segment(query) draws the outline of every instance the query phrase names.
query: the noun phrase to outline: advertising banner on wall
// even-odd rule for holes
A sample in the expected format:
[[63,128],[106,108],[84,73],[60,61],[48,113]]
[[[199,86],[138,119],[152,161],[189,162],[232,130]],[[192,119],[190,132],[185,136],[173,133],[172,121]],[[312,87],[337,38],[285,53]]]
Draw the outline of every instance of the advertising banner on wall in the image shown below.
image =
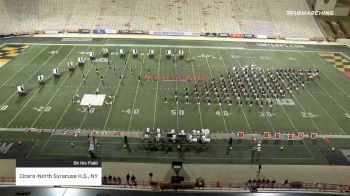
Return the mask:
[[44,34],[58,34],[59,32],[60,31],[55,31],[49,30],[44,32],[46,33]]
[[78,32],[81,33],[90,33],[90,30],[88,29],[79,29]]
[[110,29],[106,29],[105,32],[107,34],[117,34],[117,30]]
[[242,34],[229,34],[229,37],[234,38],[241,38],[242,36]]
[[243,37],[246,38],[255,38],[255,35],[251,34],[243,34]]
[[217,36],[222,37],[229,37],[229,34],[227,33],[219,33],[219,35]]
[[93,29],[93,33],[96,34],[105,34],[106,33],[104,29]]
[[199,36],[202,35],[198,32],[182,32],[168,31],[170,32],[166,31],[149,31],[150,36],[151,35],[155,35],[170,36]]

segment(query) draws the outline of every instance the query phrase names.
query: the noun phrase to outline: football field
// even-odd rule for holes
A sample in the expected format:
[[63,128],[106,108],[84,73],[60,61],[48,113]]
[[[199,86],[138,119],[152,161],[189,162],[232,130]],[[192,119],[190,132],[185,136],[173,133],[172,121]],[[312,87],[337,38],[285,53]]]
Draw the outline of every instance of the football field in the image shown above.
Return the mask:
[[[148,128],[152,130],[159,129],[163,132],[168,132],[173,129],[177,132],[208,129],[214,134],[230,136],[231,133],[244,132],[248,134],[279,133],[284,137],[288,134],[303,132],[307,135],[315,133],[341,139],[331,144],[343,149],[349,148],[345,141],[350,133],[350,110],[349,59],[344,53],[297,50],[268,50],[236,47],[147,45],[97,44],[33,44],[12,44],[2,45],[1,51],[3,60],[0,69],[0,142],[7,143],[21,140],[27,145],[17,146],[21,153],[13,152],[27,157],[31,154],[50,157],[65,156],[87,156],[88,142],[85,137],[73,137],[75,130],[80,129],[87,132],[98,131],[112,132],[117,131],[130,135],[142,132]],[[235,67],[238,71],[249,64],[265,70],[284,68],[320,70],[320,76],[284,97],[274,101],[273,107],[256,105],[250,106],[245,100],[241,106],[235,100],[231,106],[226,101],[220,105],[214,101],[210,106],[205,101],[205,97],[201,97],[199,105],[191,93],[187,105],[183,93],[185,88],[193,89],[196,82],[200,88],[214,77],[218,81],[221,75],[225,75]],[[219,137],[203,150],[198,145],[189,144],[179,153],[172,144],[158,144],[154,146],[145,146],[140,138],[131,138],[128,149],[123,148],[123,138],[101,137],[99,156],[106,160],[137,161],[167,161],[182,157],[193,162],[203,162],[246,163],[252,160],[250,141],[235,141],[233,151],[228,150],[227,141],[228,137]],[[329,153],[329,146],[325,145],[316,146],[309,140],[294,142],[296,143],[267,141],[263,144],[266,152],[260,159],[267,160],[271,163],[296,164],[323,164],[330,163],[333,155]],[[30,128],[50,130],[54,129],[60,134],[23,135],[22,131]],[[73,72],[68,70],[68,61],[77,64],[78,57],[84,57],[86,61],[84,66],[77,66]],[[26,91],[26,96],[19,96],[15,88],[22,84]],[[44,74],[46,85],[39,85],[37,77]],[[89,52],[95,52],[96,61],[89,61]],[[53,68],[58,68],[61,77],[54,77]],[[101,54],[104,48],[109,49],[109,56],[105,57]],[[132,49],[138,49],[138,56],[134,57],[131,53]],[[179,100],[176,104],[174,91],[179,91]],[[156,53],[151,59],[147,52],[152,49]],[[166,50],[172,50],[171,58],[166,58]],[[119,49],[124,49],[126,53],[124,57],[119,55]],[[179,49],[185,51],[182,59],[178,54]],[[286,150],[280,152],[280,146],[289,146]],[[69,146],[72,142],[76,143],[74,150]],[[61,133],[69,129],[67,136]],[[79,101],[71,101],[76,98],[79,94]],[[21,133],[11,133],[19,129]],[[98,97],[95,93],[99,89]]]
[[[166,130],[174,129],[178,130],[208,129],[213,132],[226,133],[242,131],[249,133],[261,133],[265,131],[287,133],[303,132],[308,133],[314,132],[323,135],[345,135],[350,133],[350,93],[349,79],[322,58],[318,52],[292,51],[273,51],[191,47],[185,48],[159,47],[146,46],[142,47],[118,46],[110,46],[106,47],[93,45],[31,45],[25,51],[0,68],[0,86],[1,90],[0,99],[0,128],[72,129],[95,130],[143,131],[147,128]],[[226,74],[234,67],[241,68],[251,64],[265,69],[272,68],[320,69],[320,77],[283,98],[279,103],[261,110],[258,106],[249,107],[246,103],[241,106],[237,104],[207,105],[205,101],[198,105],[194,99],[190,99],[190,104],[185,104],[184,99],[180,99],[177,105],[174,99],[174,93],[176,89],[180,92],[187,87],[192,89],[196,79],[201,87],[204,83],[204,79],[219,78],[221,74]],[[102,106],[97,105],[88,110],[86,106],[71,101],[76,93],[81,97],[90,94],[94,94],[98,87],[100,95],[106,95]],[[67,62],[77,62],[78,57],[83,57],[87,59],[85,66],[78,67],[72,72],[68,71]],[[169,59],[164,55],[168,48],[176,55],[178,50],[184,50],[185,54],[184,59],[174,55]],[[16,85],[23,85],[27,92],[26,96],[20,97],[16,92]],[[111,53],[109,59],[111,66],[107,65],[108,58],[104,58],[101,54],[103,48],[108,48]],[[37,75],[45,75],[46,85],[38,86]],[[61,78],[54,78],[52,68],[58,68],[61,73]],[[88,52],[95,52],[98,60],[90,62]],[[139,53],[138,57],[133,57],[129,54],[133,48],[138,49]],[[124,48],[127,53],[124,58],[119,56],[118,52],[120,48]],[[155,50],[155,58],[149,58],[147,54],[149,49]],[[168,103],[164,103],[165,98],[169,99]],[[86,81],[82,78],[86,74]],[[118,76],[123,76],[121,81]]]

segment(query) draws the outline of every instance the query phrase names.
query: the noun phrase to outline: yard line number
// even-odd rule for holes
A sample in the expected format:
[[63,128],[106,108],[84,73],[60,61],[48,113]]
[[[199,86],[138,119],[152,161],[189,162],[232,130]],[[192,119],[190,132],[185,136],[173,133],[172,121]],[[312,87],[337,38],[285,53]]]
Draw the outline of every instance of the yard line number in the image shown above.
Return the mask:
[[[177,110],[171,110],[171,114],[172,116],[176,116],[177,114]],[[184,110],[178,110],[178,115],[183,116],[184,114]]]
[[274,117],[272,116],[277,115],[268,111],[265,112],[260,112],[260,115],[258,116],[263,117]]
[[307,118],[314,118],[318,116],[320,116],[311,112],[301,112],[302,117]]
[[136,115],[140,114],[140,110],[138,109],[125,109],[127,110],[122,110],[123,113]]
[[227,111],[216,111],[215,115],[220,116],[222,116],[229,117],[227,116],[232,115],[232,113],[230,113]]
[[51,112],[49,111],[53,108],[52,107],[46,106],[41,106],[37,108],[33,108],[35,111],[40,112]]
[[52,54],[58,54],[58,51],[51,51],[47,53],[54,55]]
[[95,109],[96,108],[92,107],[90,109],[87,107],[82,108],[84,109],[77,109],[81,111],[81,113],[94,113]]

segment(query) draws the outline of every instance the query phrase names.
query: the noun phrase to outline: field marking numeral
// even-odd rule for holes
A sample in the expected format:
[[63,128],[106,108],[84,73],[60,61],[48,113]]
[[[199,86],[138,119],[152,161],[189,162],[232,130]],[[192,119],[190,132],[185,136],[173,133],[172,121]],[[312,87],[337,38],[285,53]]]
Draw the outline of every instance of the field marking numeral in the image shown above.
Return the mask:
[[[171,110],[171,115],[173,116],[177,115],[177,110]],[[184,114],[184,110],[178,110],[178,114],[181,116],[185,115]]]
[[45,106],[41,106],[38,108],[32,108],[38,112],[51,112],[49,111],[53,108],[51,107]]
[[90,113],[94,113],[95,109],[96,108],[92,107],[89,109],[87,106],[85,109],[84,107],[81,111],[81,113],[88,113],[86,112]]
[[5,111],[8,107],[8,105],[0,105],[0,111]]
[[58,54],[58,51],[50,51],[49,53],[53,55],[54,54]]
[[277,115],[272,113],[268,111],[266,112],[260,112],[260,117],[274,117],[272,116]]
[[314,118],[318,116],[319,115],[309,112],[301,112],[302,116],[305,118]]
[[125,109],[127,110],[123,110],[121,111],[127,114],[132,114],[137,115],[141,112],[140,111],[139,109]]
[[228,111],[221,111],[223,112],[219,111],[215,111],[217,112],[215,113],[217,116],[221,116],[222,115],[226,117],[227,117],[233,113],[229,113]]

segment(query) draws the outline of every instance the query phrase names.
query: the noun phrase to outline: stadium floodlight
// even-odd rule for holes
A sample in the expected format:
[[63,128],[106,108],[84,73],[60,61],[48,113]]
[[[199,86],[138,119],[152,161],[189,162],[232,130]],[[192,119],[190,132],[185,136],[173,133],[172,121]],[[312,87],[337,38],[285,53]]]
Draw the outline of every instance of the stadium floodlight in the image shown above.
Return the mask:
[[136,49],[132,49],[132,53],[133,57],[136,57],[138,54],[138,50]]
[[96,56],[94,52],[90,52],[89,54],[90,60],[95,60],[96,58]]
[[171,57],[171,50],[166,50],[166,57],[169,58]]
[[151,48],[148,52],[149,57],[154,57],[154,50],[152,49]]
[[58,68],[54,68],[53,70],[53,74],[55,78],[59,78],[60,76],[60,74]]
[[119,52],[120,56],[123,56],[121,57],[125,56],[125,50],[123,49],[119,49]]

